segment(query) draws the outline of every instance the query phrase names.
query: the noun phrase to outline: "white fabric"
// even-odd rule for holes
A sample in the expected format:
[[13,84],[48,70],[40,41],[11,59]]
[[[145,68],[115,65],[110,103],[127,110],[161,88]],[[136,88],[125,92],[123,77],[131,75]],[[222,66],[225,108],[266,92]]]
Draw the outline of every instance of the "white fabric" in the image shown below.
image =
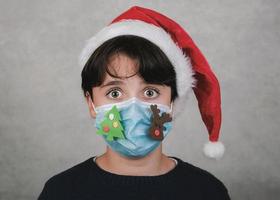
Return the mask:
[[82,69],[89,58],[94,51],[96,49],[103,43],[109,39],[117,36],[124,35],[134,35],[142,37],[152,42],[160,48],[166,55],[174,66],[176,74],[177,88],[179,97],[184,96],[191,88],[195,86],[196,81],[193,76],[194,74],[191,63],[190,58],[186,55],[184,53],[178,45],[174,42],[169,34],[161,28],[151,24],[144,22],[140,20],[123,20],[109,25],[102,29],[90,39],[86,41],[86,44],[80,55],[79,60],[79,64]]

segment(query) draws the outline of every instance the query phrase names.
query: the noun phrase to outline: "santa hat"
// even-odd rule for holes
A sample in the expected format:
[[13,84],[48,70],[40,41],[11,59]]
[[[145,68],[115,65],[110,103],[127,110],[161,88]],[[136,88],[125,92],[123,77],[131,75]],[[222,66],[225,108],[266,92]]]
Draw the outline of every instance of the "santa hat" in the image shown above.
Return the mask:
[[180,112],[185,105],[188,93],[192,88],[197,99],[200,112],[203,121],[207,128],[209,136],[209,140],[204,147],[204,152],[206,156],[217,159],[221,158],[224,152],[224,145],[218,141],[219,134],[221,123],[221,102],[219,82],[210,67],[207,61],[199,49],[186,31],[181,26],[171,19],[153,10],[137,6],[134,6],[129,9],[117,17],[107,26],[101,30],[86,42],[86,44],[80,56],[80,61],[79,63],[82,69],[94,51],[105,41],[114,37],[122,35],[135,35],[145,38],[157,45],[166,55],[174,66],[176,72],[178,96],[174,103],[174,116]]

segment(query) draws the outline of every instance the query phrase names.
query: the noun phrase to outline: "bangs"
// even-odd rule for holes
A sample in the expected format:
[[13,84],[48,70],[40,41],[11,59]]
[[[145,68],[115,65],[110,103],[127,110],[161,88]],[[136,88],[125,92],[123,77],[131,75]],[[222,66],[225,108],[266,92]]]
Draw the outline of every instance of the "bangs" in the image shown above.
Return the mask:
[[[88,91],[92,95],[92,87],[100,86],[104,81],[107,72],[111,77],[123,79],[138,75],[147,83],[153,84],[166,85],[171,87],[171,99],[174,100],[178,96],[177,92],[176,83],[176,75],[175,70],[173,66],[167,57],[160,48],[148,40],[144,38],[138,36],[130,35],[121,35],[108,40],[98,47],[93,53],[85,65],[84,69],[82,71],[82,88],[84,91],[84,96]],[[125,55],[135,61],[135,71],[127,76],[123,77],[118,76],[117,70],[110,68],[110,63],[114,57],[121,54]]]

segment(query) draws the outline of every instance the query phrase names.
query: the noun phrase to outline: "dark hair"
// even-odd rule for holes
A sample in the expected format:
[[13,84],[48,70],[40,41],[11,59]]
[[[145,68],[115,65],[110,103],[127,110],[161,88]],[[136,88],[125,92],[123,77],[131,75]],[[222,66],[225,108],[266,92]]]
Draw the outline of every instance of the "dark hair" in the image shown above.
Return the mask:
[[146,39],[138,36],[130,35],[122,35],[110,39],[105,42],[96,49],[90,57],[84,67],[81,74],[82,80],[82,87],[85,97],[87,92],[90,94],[91,98],[93,97],[92,91],[92,87],[100,86],[103,82],[105,78],[106,72],[111,76],[116,78],[120,78],[110,72],[108,68],[108,62],[111,57],[119,53],[122,53],[126,55],[130,58],[136,60],[137,62],[138,69],[136,70],[136,74],[143,78],[146,83],[155,84],[165,85],[171,87],[171,101],[175,100],[178,96],[176,84],[176,73],[173,66],[170,61],[167,57],[158,46]]

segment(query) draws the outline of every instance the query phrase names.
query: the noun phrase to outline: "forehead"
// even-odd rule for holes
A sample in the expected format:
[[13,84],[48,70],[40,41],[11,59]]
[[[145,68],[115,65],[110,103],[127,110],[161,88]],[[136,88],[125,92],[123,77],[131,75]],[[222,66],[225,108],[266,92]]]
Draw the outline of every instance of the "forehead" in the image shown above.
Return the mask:
[[110,57],[108,61],[108,67],[109,73],[113,75],[113,77],[106,73],[106,75],[104,81],[106,81],[106,79],[115,78],[117,77],[121,79],[126,78],[128,78],[134,76],[134,75],[140,77],[138,78],[142,78],[137,74],[138,68],[138,61],[129,57],[124,54],[119,53]]
[[148,82],[140,75],[139,70],[139,61],[130,57],[123,53],[117,53],[109,57],[107,64],[108,70],[110,74],[109,75],[106,71],[101,87],[102,89],[106,84],[106,86],[115,85],[130,85],[131,87],[135,87],[143,85],[151,85],[164,89],[164,88],[168,88],[169,86],[163,84],[159,84],[150,82]]

